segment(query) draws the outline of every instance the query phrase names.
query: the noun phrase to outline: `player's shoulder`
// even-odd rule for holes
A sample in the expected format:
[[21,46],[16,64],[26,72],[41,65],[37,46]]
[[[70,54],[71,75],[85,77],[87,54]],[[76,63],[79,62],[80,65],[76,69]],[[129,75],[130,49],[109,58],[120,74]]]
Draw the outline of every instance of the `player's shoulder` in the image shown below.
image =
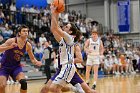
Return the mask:
[[5,41],[11,43],[15,42],[15,38],[10,38]]
[[26,44],[29,48],[30,47],[32,46],[30,42],[28,40]]

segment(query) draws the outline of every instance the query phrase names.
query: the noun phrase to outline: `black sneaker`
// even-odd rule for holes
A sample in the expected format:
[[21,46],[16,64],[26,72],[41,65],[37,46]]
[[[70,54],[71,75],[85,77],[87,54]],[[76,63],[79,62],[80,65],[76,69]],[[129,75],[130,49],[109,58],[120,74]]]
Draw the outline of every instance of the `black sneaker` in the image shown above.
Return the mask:
[[96,85],[94,84],[92,87],[92,89],[96,90],[94,89],[96,89]]

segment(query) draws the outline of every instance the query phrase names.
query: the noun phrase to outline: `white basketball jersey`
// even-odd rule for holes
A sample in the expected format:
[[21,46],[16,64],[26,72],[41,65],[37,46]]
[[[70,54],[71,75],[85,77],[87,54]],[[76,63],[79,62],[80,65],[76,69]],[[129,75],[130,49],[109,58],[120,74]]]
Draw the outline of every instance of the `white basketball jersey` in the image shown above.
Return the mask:
[[88,55],[92,56],[96,56],[100,54],[100,38],[97,39],[97,41],[93,41],[93,39],[91,37],[89,43],[89,47],[90,53]]
[[68,62],[72,63],[74,59],[74,45],[70,45],[66,44],[66,43],[63,38],[62,38],[60,42],[59,43],[59,48],[60,58],[60,62],[61,66],[63,64],[69,63]]

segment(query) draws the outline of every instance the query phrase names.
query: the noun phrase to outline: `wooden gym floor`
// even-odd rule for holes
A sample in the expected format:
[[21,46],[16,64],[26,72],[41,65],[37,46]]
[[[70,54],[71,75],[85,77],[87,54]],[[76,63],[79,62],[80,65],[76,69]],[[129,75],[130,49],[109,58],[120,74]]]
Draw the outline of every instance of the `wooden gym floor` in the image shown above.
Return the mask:
[[[129,75],[123,76],[125,75],[115,76],[108,76],[101,78],[98,79],[97,87],[96,91],[97,89],[97,93],[140,93],[140,74],[135,74],[137,75]],[[34,80],[32,81],[28,81],[28,93],[41,93],[39,92],[42,87],[44,84],[45,80]],[[6,93],[19,93],[20,84],[19,86],[19,84],[16,84],[12,85],[7,85],[6,89]],[[74,93],[72,92],[64,92],[67,93]],[[90,81],[93,82],[93,80]]]

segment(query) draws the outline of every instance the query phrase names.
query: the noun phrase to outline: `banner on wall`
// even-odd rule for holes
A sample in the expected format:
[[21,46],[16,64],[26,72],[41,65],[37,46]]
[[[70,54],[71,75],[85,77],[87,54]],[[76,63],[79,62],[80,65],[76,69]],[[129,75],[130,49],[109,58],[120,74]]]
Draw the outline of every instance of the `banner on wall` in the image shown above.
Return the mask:
[[16,0],[16,7],[19,9],[23,6],[29,5],[27,6],[31,7],[33,5],[39,8],[42,7],[46,7],[47,5],[47,0]]
[[130,0],[122,0],[124,1],[119,1],[117,2],[118,8],[118,28],[120,33],[126,33],[130,32]]

